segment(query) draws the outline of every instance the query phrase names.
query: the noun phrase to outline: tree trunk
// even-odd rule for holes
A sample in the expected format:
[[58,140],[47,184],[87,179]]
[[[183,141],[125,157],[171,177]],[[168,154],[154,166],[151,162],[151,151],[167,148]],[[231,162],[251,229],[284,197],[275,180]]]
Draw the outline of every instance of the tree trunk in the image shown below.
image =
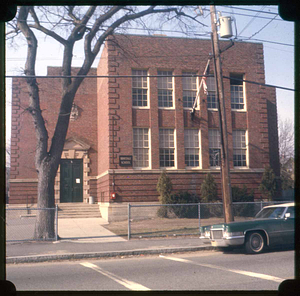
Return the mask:
[[38,173],[38,201],[37,206],[40,210],[37,211],[37,216],[34,235],[34,239],[40,239],[44,240],[53,239],[55,236],[55,211],[54,188],[55,178],[57,170],[55,165],[49,161],[43,160]]

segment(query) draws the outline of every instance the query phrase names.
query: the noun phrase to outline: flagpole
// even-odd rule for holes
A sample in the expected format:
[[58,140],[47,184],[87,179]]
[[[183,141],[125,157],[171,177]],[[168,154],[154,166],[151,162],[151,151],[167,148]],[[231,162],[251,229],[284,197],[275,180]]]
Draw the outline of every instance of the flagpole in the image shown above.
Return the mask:
[[[202,76],[202,77],[199,88],[198,89],[195,99],[191,112],[191,114],[194,114],[195,109],[197,104],[197,102],[200,96],[200,91],[203,84],[203,82],[206,77],[204,76]],[[210,58],[207,62],[205,69],[203,73],[203,75],[207,75],[207,70],[210,62]]]

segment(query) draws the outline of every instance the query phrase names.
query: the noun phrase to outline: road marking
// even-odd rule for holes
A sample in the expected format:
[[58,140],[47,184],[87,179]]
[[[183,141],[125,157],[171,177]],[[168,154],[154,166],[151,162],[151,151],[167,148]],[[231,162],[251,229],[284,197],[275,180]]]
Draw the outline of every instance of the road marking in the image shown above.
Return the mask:
[[94,264],[88,262],[80,263],[80,264],[85,267],[90,268],[106,276],[120,284],[131,290],[140,291],[148,291],[152,289],[150,289],[144,286],[139,284],[132,281],[127,280],[107,271],[105,271],[101,268]]
[[231,269],[215,265],[209,264],[196,263],[190,260],[178,258],[167,256],[160,255],[161,258],[175,261],[192,264],[204,267],[216,269],[224,271],[229,271],[235,273],[258,278],[262,279],[276,282],[280,283],[284,281],[284,279],[277,277],[259,273],[244,271],[245,270]]

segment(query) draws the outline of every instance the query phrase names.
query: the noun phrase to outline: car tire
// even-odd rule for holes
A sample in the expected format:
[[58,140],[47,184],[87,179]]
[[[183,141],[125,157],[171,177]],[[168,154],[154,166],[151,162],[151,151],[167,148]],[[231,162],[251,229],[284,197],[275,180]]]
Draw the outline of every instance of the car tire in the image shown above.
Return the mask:
[[256,254],[260,253],[264,250],[265,246],[265,240],[263,234],[259,232],[250,232],[246,237],[245,248],[247,253],[250,254]]

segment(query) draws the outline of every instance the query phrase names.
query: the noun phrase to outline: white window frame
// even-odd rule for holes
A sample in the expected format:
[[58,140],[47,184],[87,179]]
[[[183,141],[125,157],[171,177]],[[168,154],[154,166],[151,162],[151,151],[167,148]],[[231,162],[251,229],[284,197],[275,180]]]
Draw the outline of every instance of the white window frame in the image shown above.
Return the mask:
[[[132,108],[139,109],[149,109],[149,77],[145,78],[146,77],[136,77],[138,78],[142,79],[141,80],[142,87],[134,87],[133,85],[134,81],[134,77],[132,77],[131,92],[132,90]],[[134,106],[133,103],[133,90],[136,89],[140,89],[145,90],[146,88],[147,101],[146,99],[147,105],[145,106]],[[145,73],[148,77],[148,70],[144,69],[132,69],[132,76],[139,76],[139,74],[134,74],[135,70],[137,73],[138,71],[143,72],[147,72]],[[147,86],[145,88],[143,85],[145,79],[146,81]],[[142,72],[140,75],[144,76],[144,74]]]
[[[209,110],[216,111],[218,110],[218,106],[217,95],[216,90],[215,79],[214,75],[213,77],[209,76],[211,77],[207,77],[206,81],[207,85],[207,109]],[[210,93],[213,93],[214,91],[215,95],[216,107],[214,108],[209,107],[208,105],[208,103],[209,105],[208,100]],[[215,89],[214,90],[210,90],[210,85],[211,87],[210,81],[213,81]]]
[[[209,162],[210,168],[220,169],[221,165],[221,137],[219,129],[210,129],[208,130],[209,148]],[[219,151],[219,165],[217,166],[211,166],[210,161],[210,149],[218,149]],[[212,137],[216,137],[219,139],[212,139],[210,135],[212,132],[217,133]]]
[[[173,71],[171,70],[158,70],[157,73],[158,76],[171,76],[172,74],[171,81],[172,87],[170,88],[167,86],[167,88],[161,88],[159,87],[160,81],[160,79],[169,79],[169,77],[157,77],[157,92],[158,108],[161,109],[175,109],[174,94],[174,82]],[[171,89],[172,95],[172,106],[159,106],[159,90],[163,90],[170,91]],[[168,85],[171,82],[167,81],[166,84]]]
[[[245,94],[246,94],[245,88],[245,84],[246,83],[242,82],[242,85],[237,85],[231,84],[231,79],[230,79],[230,92],[231,106],[231,110],[237,112],[243,112],[247,111],[246,108],[246,98]],[[242,87],[243,101],[243,108],[241,109],[232,108],[232,105],[235,104],[237,104],[235,103],[232,103],[232,86],[238,87]],[[244,74],[232,73],[231,72],[230,77],[231,78],[231,75],[233,80],[235,76],[241,76],[241,79],[244,79]],[[239,104],[241,103],[237,103]]]
[[[186,158],[186,156],[187,155],[198,155],[198,162],[199,162],[198,166],[191,166],[186,164],[186,159],[185,160],[186,169],[187,168],[191,169],[193,168],[197,168],[197,169],[201,168],[201,155],[200,134],[200,130],[198,129],[185,129],[184,132],[184,144],[185,152],[184,154]],[[190,136],[187,136],[188,132],[189,134],[191,130],[193,133],[192,137],[194,137],[196,134],[198,139],[197,142],[192,139],[192,145],[185,140]],[[187,149],[193,149],[198,150],[198,153],[196,154],[187,154],[186,152]],[[198,145],[195,145],[196,144]]]
[[[197,99],[196,108],[194,109],[199,110],[200,108],[199,97],[198,99],[197,96],[197,95],[199,87],[199,81],[198,77],[191,77],[191,75],[197,75],[197,72],[195,71],[183,71],[182,74],[182,96],[183,108],[186,109],[191,110],[189,109],[193,108],[195,100]],[[190,92],[195,92],[195,98],[194,98],[192,106],[187,106],[189,107],[184,106],[184,93],[185,91]],[[185,85],[185,81],[186,79],[193,80],[191,79],[195,79],[195,83],[191,82],[186,84],[189,84],[190,88],[186,88]],[[192,87],[193,83],[195,86],[195,88]]]
[[[177,151],[176,134],[176,130],[173,128],[160,128],[159,131],[159,164],[160,168],[167,169],[176,169],[177,167]],[[174,151],[173,156],[174,154],[174,166],[161,166],[160,159],[161,153],[161,149],[173,149]],[[173,143],[174,141],[173,147],[170,147],[165,145],[166,140],[165,138],[164,143],[162,143],[161,138],[161,132],[164,131],[168,131],[173,131]],[[166,141],[169,142],[169,140]]]
[[[136,169],[147,169],[151,168],[151,135],[150,130],[149,128],[139,127],[134,127],[133,130],[133,168]],[[147,150],[148,156],[148,166],[135,166],[135,159],[136,155],[135,153],[135,149],[141,150],[139,149],[146,150]],[[135,131],[139,131],[137,130],[141,131],[142,129],[144,134],[144,130],[148,130],[147,131],[148,140],[147,138],[148,145],[145,145],[145,142],[144,135],[143,133],[142,146],[138,145],[138,148],[135,144],[135,138],[134,140],[135,135]]]
[[[248,144],[248,134],[247,130],[233,130],[232,138],[233,140],[233,164],[234,168],[242,169],[246,169],[249,167]],[[246,160],[246,165],[241,166],[235,165],[234,154],[235,156],[235,150],[241,150],[245,151],[245,155],[246,157],[245,162]],[[245,139],[244,144],[243,146],[241,142],[240,148],[235,146],[236,141],[235,140],[235,136],[237,132],[243,132]]]

